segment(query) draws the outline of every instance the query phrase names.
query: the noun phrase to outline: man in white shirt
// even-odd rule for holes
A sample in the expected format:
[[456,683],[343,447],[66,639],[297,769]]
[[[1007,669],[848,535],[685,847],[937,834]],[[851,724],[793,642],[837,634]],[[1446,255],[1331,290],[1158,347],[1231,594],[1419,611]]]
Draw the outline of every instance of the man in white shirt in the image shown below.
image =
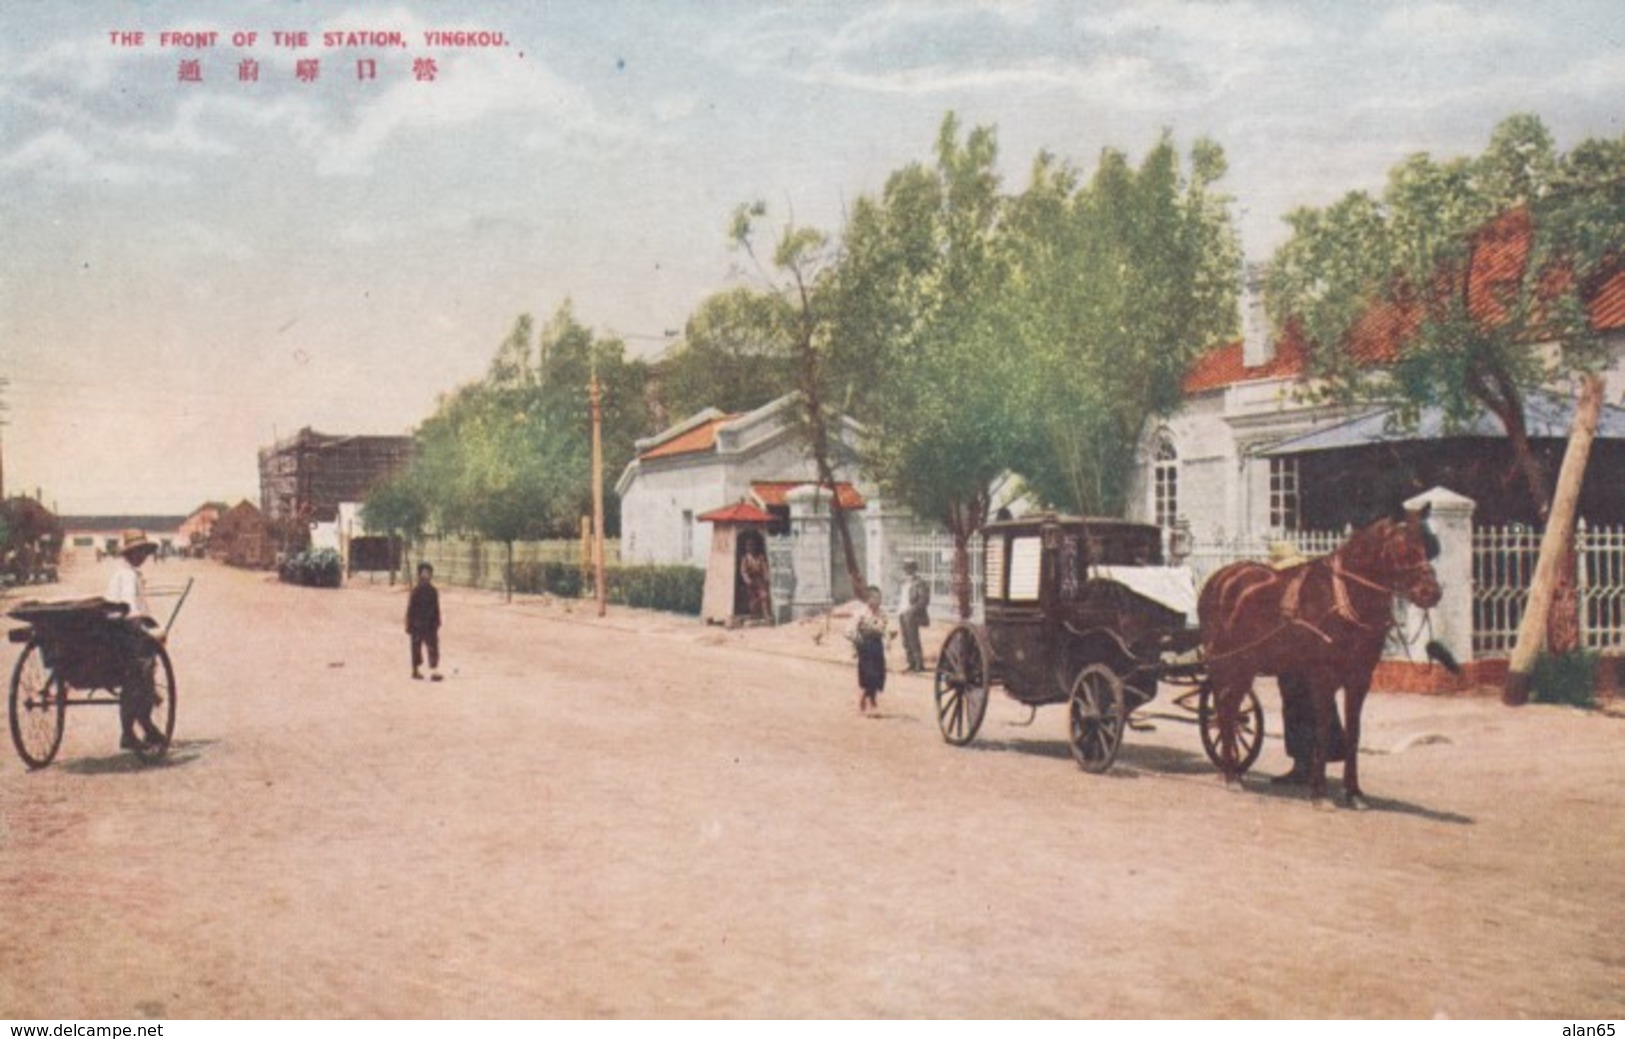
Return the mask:
[[[146,597],[144,578],[139,568],[157,552],[157,546],[141,530],[125,530],[122,535],[119,554],[104,597],[107,601],[126,605],[128,612],[113,628],[115,647],[128,666],[120,695],[121,749],[131,750],[161,742],[163,738],[151,721],[154,694],[153,671],[159,638],[148,631],[157,626]],[[144,732],[138,739],[135,729],[138,724]]]

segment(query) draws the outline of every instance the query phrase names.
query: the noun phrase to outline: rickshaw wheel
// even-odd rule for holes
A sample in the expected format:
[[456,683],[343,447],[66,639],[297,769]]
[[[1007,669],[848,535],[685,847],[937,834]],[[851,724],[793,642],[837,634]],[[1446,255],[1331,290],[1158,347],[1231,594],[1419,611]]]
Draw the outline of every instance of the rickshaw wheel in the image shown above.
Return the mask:
[[1122,742],[1128,715],[1122,681],[1110,667],[1092,663],[1081,670],[1073,684],[1069,702],[1069,742],[1074,758],[1085,772],[1102,773],[1111,768]]
[[176,687],[171,662],[164,647],[160,645],[155,656],[153,677],[154,693],[151,715],[152,723],[161,735],[161,740],[155,743],[142,743],[134,752],[139,759],[146,763],[154,763],[165,756],[169,748],[176,720]]
[[50,764],[59,749],[64,729],[67,688],[62,679],[53,675],[45,666],[39,641],[30,641],[17,661],[11,679],[8,710],[11,736],[19,756],[30,769],[40,769]]
[[962,746],[974,739],[984,718],[989,697],[991,648],[984,634],[972,625],[960,624],[949,632],[938,656],[934,685],[936,711],[943,738],[952,745]]
[[[1235,731],[1237,765],[1234,773],[1238,777],[1248,771],[1260,755],[1265,737],[1265,718],[1262,706],[1252,689],[1248,689],[1238,708]],[[1199,690],[1198,711],[1198,723],[1203,748],[1212,763],[1222,771],[1224,767],[1223,738],[1211,682],[1204,680]]]

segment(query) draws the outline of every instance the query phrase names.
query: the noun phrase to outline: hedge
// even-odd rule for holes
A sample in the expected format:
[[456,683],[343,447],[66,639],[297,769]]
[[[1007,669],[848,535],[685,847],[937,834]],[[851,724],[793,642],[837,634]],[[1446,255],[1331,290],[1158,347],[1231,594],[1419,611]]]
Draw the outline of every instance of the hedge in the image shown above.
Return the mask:
[[[631,565],[606,567],[607,598],[609,602],[629,606],[698,616],[701,610],[705,573],[702,568],[674,565]],[[568,598],[579,598],[592,594],[591,577],[577,565],[558,562],[517,562],[513,569],[513,590],[518,593],[551,595]]]
[[306,586],[336,588],[342,584],[343,568],[341,557],[336,551],[329,549],[301,552],[285,561],[279,566],[279,576],[282,581]]

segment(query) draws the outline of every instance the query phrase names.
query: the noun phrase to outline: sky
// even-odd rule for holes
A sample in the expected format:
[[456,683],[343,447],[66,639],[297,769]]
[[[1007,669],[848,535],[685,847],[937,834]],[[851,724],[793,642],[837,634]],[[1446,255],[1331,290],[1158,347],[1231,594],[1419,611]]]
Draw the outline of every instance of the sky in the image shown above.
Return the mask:
[[[1090,173],[1103,147],[1140,157],[1166,130],[1183,153],[1201,136],[1218,141],[1230,161],[1224,182],[1249,260],[1265,260],[1286,238],[1285,214],[1381,186],[1390,167],[1417,151],[1441,158],[1482,152],[1496,123],[1519,111],[1539,115],[1564,151],[1585,138],[1625,134],[1625,25],[1616,0],[1349,3],[1221,2],[716,2],[697,0],[399,3],[7,0],[0,24],[0,411],[5,493],[37,493],[61,514],[185,513],[206,500],[258,500],[257,450],[306,426],[325,433],[406,434],[432,413],[438,396],[478,377],[521,313],[545,320],[568,301],[578,321],[655,357],[705,296],[751,280],[726,238],[730,213],[743,202],[766,201],[772,226],[788,220],[836,232],[853,199],[878,193],[892,170],[929,157],[943,114],[996,128],[1005,187],[1019,192],[1035,155],[1046,150]],[[346,39],[348,33],[399,34],[399,44]]]

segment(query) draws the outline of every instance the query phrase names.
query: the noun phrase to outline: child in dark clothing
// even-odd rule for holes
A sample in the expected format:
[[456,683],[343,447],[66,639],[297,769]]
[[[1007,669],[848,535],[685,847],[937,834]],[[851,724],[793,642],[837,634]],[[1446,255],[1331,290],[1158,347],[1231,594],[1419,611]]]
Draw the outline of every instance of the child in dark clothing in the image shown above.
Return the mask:
[[866,603],[855,610],[846,633],[856,650],[858,683],[860,688],[859,711],[866,715],[878,710],[877,695],[884,689],[886,674],[886,641],[888,630],[887,618],[881,606],[880,588],[870,586]]
[[424,561],[417,567],[417,582],[410,594],[406,617],[406,630],[411,643],[412,678],[419,679],[423,678],[421,670],[425,649],[432,681],[440,681],[438,632],[441,622],[438,593],[432,582],[433,566]]

